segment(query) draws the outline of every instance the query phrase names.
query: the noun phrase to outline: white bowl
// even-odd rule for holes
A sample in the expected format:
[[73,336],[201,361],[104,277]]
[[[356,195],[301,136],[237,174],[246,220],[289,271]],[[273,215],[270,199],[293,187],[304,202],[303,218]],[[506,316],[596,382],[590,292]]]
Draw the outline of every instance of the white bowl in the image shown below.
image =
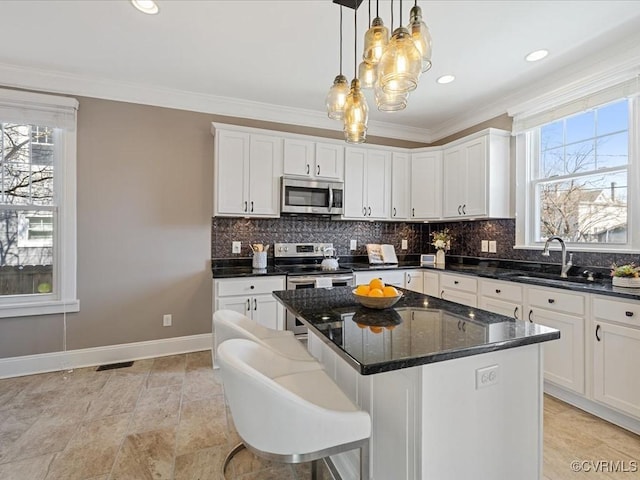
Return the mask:
[[362,305],[369,308],[378,309],[383,309],[388,308],[394,305],[404,295],[399,291],[399,295],[394,297],[374,297],[359,295],[357,294],[355,288],[352,292],[357,301]]

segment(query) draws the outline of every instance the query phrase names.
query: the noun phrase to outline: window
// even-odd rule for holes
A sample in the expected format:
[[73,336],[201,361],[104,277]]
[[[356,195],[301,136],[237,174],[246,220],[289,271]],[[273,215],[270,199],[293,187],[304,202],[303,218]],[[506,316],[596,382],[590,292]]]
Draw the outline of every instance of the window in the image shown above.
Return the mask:
[[638,98],[633,96],[638,92],[638,82],[634,79],[621,85],[597,92],[556,108],[526,116],[515,116],[517,184],[516,193],[516,248],[539,248],[552,235],[560,236],[573,250],[596,251],[636,251],[640,249],[640,232],[633,228],[635,216],[640,212],[638,173]]
[[75,177],[75,132],[77,103],[74,99],[0,89],[0,317],[79,311],[79,305],[76,298]]

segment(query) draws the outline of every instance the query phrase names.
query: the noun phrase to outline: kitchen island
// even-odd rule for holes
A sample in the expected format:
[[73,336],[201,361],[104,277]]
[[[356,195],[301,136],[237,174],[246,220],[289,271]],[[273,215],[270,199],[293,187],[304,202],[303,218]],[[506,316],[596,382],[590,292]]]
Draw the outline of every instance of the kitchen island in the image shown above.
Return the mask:
[[[374,310],[358,305],[348,286],[328,289],[307,289],[274,292],[274,296],[309,328],[309,349],[352,400],[372,415],[371,460],[371,478],[378,480],[394,479],[455,480],[466,478],[493,480],[539,480],[542,476],[542,350],[544,342],[560,338],[557,330],[449,302],[403,289],[403,298],[390,309]],[[358,453],[350,452],[330,458],[343,480],[357,478]]]

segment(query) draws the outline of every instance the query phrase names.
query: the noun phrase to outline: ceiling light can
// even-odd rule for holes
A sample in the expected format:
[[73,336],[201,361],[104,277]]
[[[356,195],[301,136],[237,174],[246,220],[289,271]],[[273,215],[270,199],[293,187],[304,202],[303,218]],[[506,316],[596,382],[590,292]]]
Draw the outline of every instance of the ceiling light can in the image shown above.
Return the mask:
[[436,81],[437,83],[442,84],[446,84],[450,83],[454,81],[456,77],[454,75],[450,74],[446,74],[439,77]]
[[153,15],[159,13],[159,8],[154,0],[131,0],[132,5],[138,10],[146,14]]
[[525,60],[531,62],[539,61],[540,60],[546,57],[549,53],[549,51],[545,49],[542,49],[531,52],[525,56]]

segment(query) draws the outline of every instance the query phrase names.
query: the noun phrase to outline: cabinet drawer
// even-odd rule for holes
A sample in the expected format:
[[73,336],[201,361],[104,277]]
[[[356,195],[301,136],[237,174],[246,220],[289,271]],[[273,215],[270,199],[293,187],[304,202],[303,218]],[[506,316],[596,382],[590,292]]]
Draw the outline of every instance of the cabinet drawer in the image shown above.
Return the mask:
[[464,291],[476,294],[477,290],[477,279],[471,277],[443,274],[440,279],[440,289],[450,288]]
[[505,282],[486,280],[482,280],[480,283],[480,292],[482,296],[490,297],[507,301],[518,303],[522,303],[522,286]]
[[583,315],[585,310],[585,299],[583,295],[562,292],[555,289],[550,289],[528,288],[529,305],[560,312],[564,312],[577,315]]
[[443,287],[440,293],[440,298],[449,301],[472,307],[477,307],[477,298],[476,294],[449,288],[445,288]]
[[285,276],[273,276],[271,277],[247,277],[232,279],[224,279],[216,280],[216,292],[218,296],[249,295],[267,294],[276,291],[285,289]]
[[628,302],[620,301],[598,297],[593,297],[593,314],[595,319],[608,320],[633,326],[640,327],[640,302]]

